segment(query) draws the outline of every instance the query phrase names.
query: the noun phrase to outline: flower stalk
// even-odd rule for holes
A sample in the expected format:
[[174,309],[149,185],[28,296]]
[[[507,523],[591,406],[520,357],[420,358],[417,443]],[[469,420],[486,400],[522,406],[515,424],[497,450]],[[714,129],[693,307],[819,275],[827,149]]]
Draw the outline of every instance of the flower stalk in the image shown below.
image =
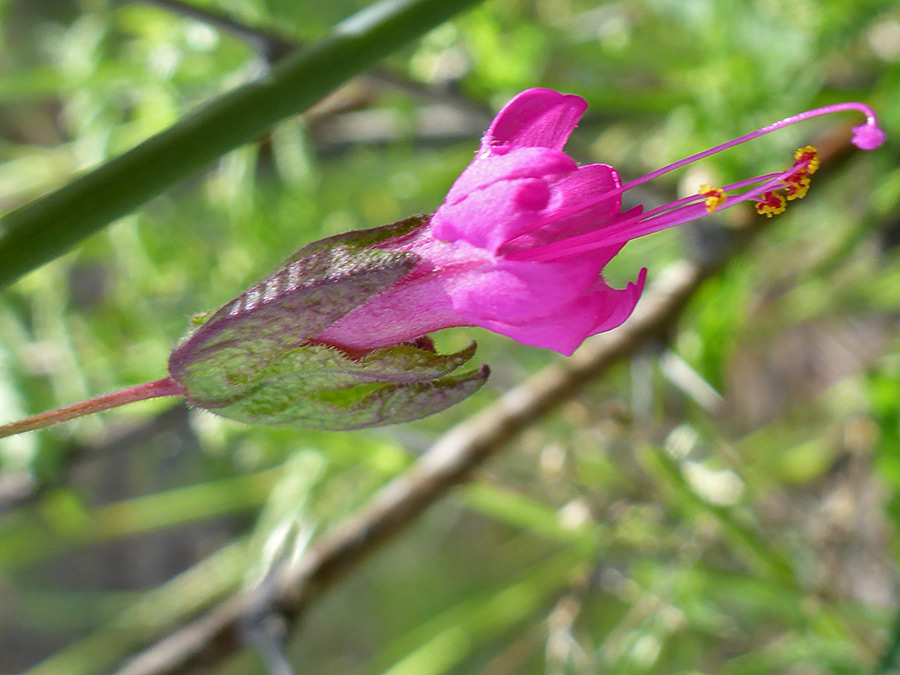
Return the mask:
[[0,439],[25,432],[43,428],[91,414],[119,407],[130,403],[162,397],[184,395],[184,388],[170,377],[167,377],[156,381],[143,384],[49,411],[0,426]]

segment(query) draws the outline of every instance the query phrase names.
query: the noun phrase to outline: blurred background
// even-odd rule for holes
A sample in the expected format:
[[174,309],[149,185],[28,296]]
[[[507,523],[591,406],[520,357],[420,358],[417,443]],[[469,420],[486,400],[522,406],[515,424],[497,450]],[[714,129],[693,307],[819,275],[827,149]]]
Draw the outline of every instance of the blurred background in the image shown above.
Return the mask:
[[[582,95],[591,106],[567,149],[580,161],[613,163],[626,180],[804,109],[845,100],[866,101],[878,111],[889,142],[875,153],[848,152],[850,114],[811,122],[753,142],[646,186],[639,199],[653,206],[706,183],[722,184],[787,166],[796,147],[818,141],[830,156],[810,191],[700,289],[673,330],[614,368],[511,442],[466,485],[442,501],[312,604],[286,637],[284,656],[303,673],[882,673],[899,643],[900,343],[900,8],[894,0],[622,0],[488,0],[340,90],[305,116],[292,119],[22,280],[0,296],[0,422],[164,376],[167,353],[187,328],[190,314],[216,308],[270,272],[283,258],[313,239],[434,210],[472,155],[494,112],[519,90],[539,85]],[[464,404],[417,423],[353,433],[326,433],[244,426],[159,399],[0,442],[0,672],[18,672],[48,659],[42,673],[110,672],[137,635],[160,635],[215,601],[259,581],[270,564],[350,515],[443,433],[560,356],[478,330],[458,329],[435,336],[444,350],[479,340],[477,360],[493,367],[488,385]],[[0,209],[18,206],[168,126],[196,104],[259,75],[293,44],[309,44],[366,1],[220,0],[215,1],[1,0],[0,5]],[[758,217],[736,208],[703,225],[669,231],[630,243],[609,268],[609,278],[621,286],[646,265],[652,280],[672,260],[716,255],[721,233]],[[261,673],[281,656],[249,626],[242,650],[202,672]]]

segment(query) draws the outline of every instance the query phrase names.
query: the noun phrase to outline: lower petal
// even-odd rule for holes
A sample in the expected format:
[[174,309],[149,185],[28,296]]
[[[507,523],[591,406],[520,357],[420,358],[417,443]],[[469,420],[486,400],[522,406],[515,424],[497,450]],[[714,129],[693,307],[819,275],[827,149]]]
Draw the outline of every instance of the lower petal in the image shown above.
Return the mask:
[[613,289],[601,282],[604,288],[596,292],[600,294],[612,309],[608,316],[598,319],[590,335],[598,334],[618,327],[630,317],[644,289],[648,270],[644,267],[639,273],[637,280],[628,284],[625,289]]
[[589,336],[618,327],[632,314],[643,289],[646,277],[646,270],[642,270],[636,282],[629,283],[625,289],[615,289],[608,286],[601,280],[597,281],[593,290],[558,308],[553,313],[519,324],[482,319],[471,323],[509,337],[523,344],[554,350],[568,356]]
[[521,325],[556,312],[589,291],[595,284],[606,260],[587,256],[579,260],[556,263],[534,263],[499,260],[478,268],[473,268],[446,280],[446,287],[456,313],[474,323],[485,321],[498,321],[506,324]]

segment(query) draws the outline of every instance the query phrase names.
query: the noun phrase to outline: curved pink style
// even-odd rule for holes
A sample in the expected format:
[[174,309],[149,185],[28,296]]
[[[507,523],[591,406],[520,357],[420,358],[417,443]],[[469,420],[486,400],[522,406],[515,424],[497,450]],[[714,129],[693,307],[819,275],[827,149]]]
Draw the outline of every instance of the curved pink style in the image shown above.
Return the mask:
[[699,193],[644,213],[642,207],[621,211],[622,192],[659,175],[758,136],[817,115],[855,109],[867,114],[867,123],[854,129],[854,142],[863,149],[877,148],[885,138],[870,108],[852,102],[806,112],[688,158],[623,185],[615,168],[600,163],[579,167],[562,149],[588,104],[580,97],[543,89],[530,89],[514,97],[498,114],[484,136],[474,160],[458,178],[428,224],[409,235],[377,245],[381,248],[413,252],[420,257],[417,266],[397,284],[355,309],[315,338],[320,341],[356,350],[366,350],[406,341],[447,326],[480,326],[527,344],[571,354],[586,337],[617,327],[631,315],[645,284],[646,268],[624,290],[607,286],[601,272],[627,241],[747,200],[758,202],[760,213],[773,214],[784,201],[775,191],[787,190],[787,200],[802,196],[817,165],[814,149],[802,149],[788,171],[760,176],[721,188],[702,187]]

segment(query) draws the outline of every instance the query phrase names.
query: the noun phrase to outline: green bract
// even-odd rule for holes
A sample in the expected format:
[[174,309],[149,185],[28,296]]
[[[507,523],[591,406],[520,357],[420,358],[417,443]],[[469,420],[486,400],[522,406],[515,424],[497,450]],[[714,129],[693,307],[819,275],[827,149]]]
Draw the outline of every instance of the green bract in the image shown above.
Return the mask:
[[436,354],[428,338],[353,355],[314,340],[315,336],[359,305],[404,277],[418,260],[414,254],[372,248],[374,244],[409,233],[427,221],[419,216],[384,227],[341,235],[310,244],[291,256],[276,272],[212,314],[182,340],[170,357],[169,372],[184,387],[187,400],[194,405],[240,421],[335,430],[401,422],[429,415],[458,402],[478,389],[488,376],[487,368],[450,374],[473,356],[475,345],[450,355]]

